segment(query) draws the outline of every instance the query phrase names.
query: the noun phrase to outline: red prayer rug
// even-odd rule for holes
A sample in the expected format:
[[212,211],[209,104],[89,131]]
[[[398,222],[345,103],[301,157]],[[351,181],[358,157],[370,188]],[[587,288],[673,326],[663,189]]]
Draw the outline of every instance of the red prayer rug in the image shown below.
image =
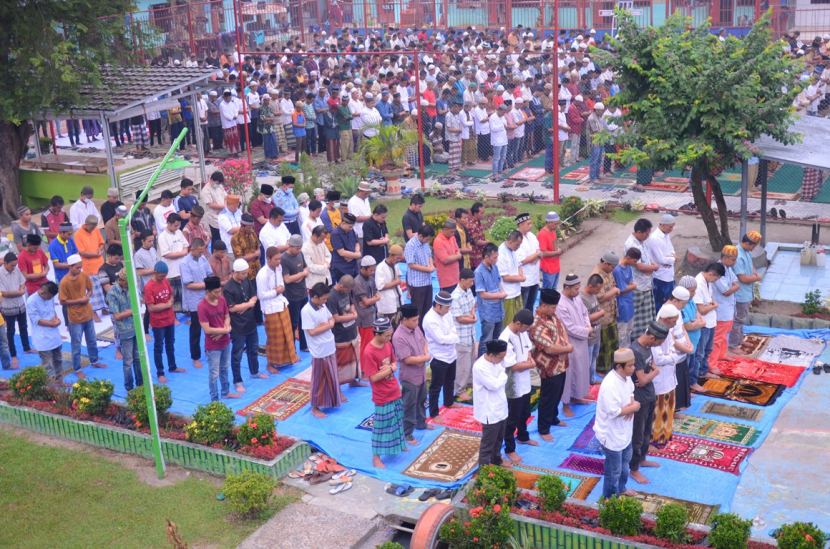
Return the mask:
[[739,475],[739,467],[742,461],[751,454],[752,449],[708,440],[704,440],[680,435],[675,435],[666,445],[655,452],[649,450],[649,455],[702,466]]
[[689,188],[688,179],[682,178],[667,177],[660,181],[652,181],[647,187],[648,190],[655,190],[671,192],[686,192]]
[[518,179],[534,181],[544,176],[545,176],[545,168],[526,167],[511,176],[510,175],[511,179]]
[[587,178],[590,174],[590,167],[586,165],[575,169],[565,174],[560,175],[560,179],[570,180],[574,180],[578,181]]
[[271,415],[274,419],[282,421],[288,418],[310,401],[310,393],[311,383],[295,379],[288,379],[246,407],[239,410],[235,413],[243,416],[261,414]]
[[[448,428],[457,431],[468,433],[482,435],[482,426],[474,417],[474,407],[465,405],[460,408],[447,408],[442,406],[439,410],[439,415],[443,420],[443,424],[436,423],[432,418],[427,418],[427,423]],[[528,420],[528,426],[534,417],[532,416]]]
[[574,454],[570,454],[558,467],[560,468],[569,469],[600,476],[604,475],[604,460],[597,458]]
[[586,398],[586,400],[597,402],[599,390],[600,389],[600,385],[598,384],[596,385],[591,385],[589,392],[589,394]]
[[794,386],[807,368],[803,367],[776,364],[755,359],[735,356],[733,362],[720,360],[711,366],[718,369],[725,375],[732,377],[783,385],[789,388]]

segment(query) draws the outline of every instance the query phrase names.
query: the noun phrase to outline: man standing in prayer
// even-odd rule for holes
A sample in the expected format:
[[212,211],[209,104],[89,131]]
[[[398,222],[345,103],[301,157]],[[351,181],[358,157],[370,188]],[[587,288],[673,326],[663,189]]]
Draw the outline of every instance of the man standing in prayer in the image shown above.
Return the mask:
[[248,207],[250,213],[254,219],[254,229],[258,236],[264,227],[268,223],[270,212],[274,209],[273,198],[274,189],[272,185],[266,184],[262,184],[258,195],[255,199],[251,201]]
[[447,408],[462,406],[454,401],[454,385],[456,374],[457,351],[456,346],[459,342],[459,337],[450,310],[452,303],[452,295],[441,290],[436,296],[433,306],[426,314],[423,320],[423,329],[426,339],[429,353],[432,358],[430,366],[432,375],[429,391],[429,410],[430,416],[435,424],[443,424],[443,420],[439,414],[439,406],[440,396],[443,391],[443,406]]
[[[685,308],[691,301],[691,294],[689,290],[679,284],[673,291],[671,299],[667,303],[675,306],[680,313],[680,317],[671,331],[674,342],[675,360],[675,373],[677,382],[675,390],[675,419],[683,419],[681,412],[691,406],[691,396],[688,372],[688,360],[694,355],[694,342],[687,328]],[[695,280],[691,277],[682,277],[687,280]]]
[[502,279],[502,284],[507,296],[504,300],[504,314],[503,325],[507,325],[511,322],[516,312],[522,308],[521,285],[526,279],[519,259],[518,250],[522,243],[523,238],[520,231],[516,230],[510,233],[507,239],[498,247],[498,259],[497,266]]
[[344,275],[333,287],[326,304],[336,323],[332,330],[334,337],[339,381],[341,385],[347,383],[352,387],[362,387],[367,385],[360,382],[359,357],[360,338],[358,334],[358,313],[353,292],[355,285],[354,278],[350,275]]
[[[81,339],[85,338],[88,355],[93,368],[106,368],[107,366],[99,362],[97,342],[93,319],[93,312],[90,303],[93,287],[90,276],[82,271],[82,258],[78,254],[74,254],[67,259],[69,271],[61,280],[59,292],[59,300],[61,305],[67,309],[68,325],[71,341],[73,369],[79,380],[87,377],[81,370]],[[5,353],[0,340],[0,350],[5,357]]]
[[594,430],[605,454],[605,470],[602,493],[603,499],[622,495],[633,497],[637,493],[626,488],[629,475],[629,464],[633,450],[632,440],[635,414],[640,410],[641,404],[634,397],[635,388],[631,378],[635,370],[635,356],[632,350],[627,348],[621,348],[614,352],[613,368],[602,382],[599,392],[594,426]]
[[266,342],[267,371],[272,374],[278,374],[280,366],[293,364],[299,361],[295,348],[294,337],[288,305],[288,301],[284,295],[285,287],[281,262],[281,254],[278,248],[271,246],[266,251],[266,263],[258,272],[256,278],[256,287],[257,297],[264,315]]
[[223,288],[223,295],[228,306],[230,314],[232,327],[231,337],[232,341],[231,366],[233,382],[238,393],[245,393],[241,371],[241,363],[243,354],[247,355],[249,370],[252,378],[269,379],[269,375],[259,371],[258,355],[259,351],[258,333],[255,315],[255,306],[258,300],[256,288],[249,276],[249,264],[244,258],[237,258],[233,264],[233,273],[230,280]]
[[[209,376],[209,388],[211,401],[219,401],[221,388],[221,398],[241,398],[240,394],[231,392],[228,377],[228,369],[230,364],[231,348],[231,340],[230,335],[232,328],[229,309],[223,294],[222,284],[218,276],[211,276],[204,279],[205,291],[205,298],[198,304],[197,313],[201,327],[205,334],[205,350],[208,358]],[[220,388],[216,388],[218,379]]]
[[613,356],[618,346],[618,339],[617,318],[618,314],[617,301],[621,291],[617,286],[613,273],[614,270],[620,262],[619,256],[612,250],[603,255],[599,263],[591,272],[591,276],[596,275],[602,277],[602,286],[601,293],[596,296],[600,308],[605,311],[605,315],[600,319],[601,333],[600,346],[596,366],[596,372],[602,377],[613,368]]
[[487,342],[485,354],[478,359],[473,366],[473,388],[474,418],[482,424],[482,434],[479,455],[479,466],[494,465],[512,468],[512,462],[502,459],[501,448],[504,440],[508,415],[508,407],[505,389],[508,379],[504,363],[507,352],[508,343],[500,339],[495,339]]
[[631,338],[635,339],[644,333],[649,324],[655,317],[655,311],[653,287],[653,274],[660,266],[653,262],[647,241],[653,225],[648,219],[642,218],[635,223],[633,233],[626,240],[624,246],[624,252],[631,248],[637,248],[641,254],[639,261],[633,268],[633,280],[637,287],[633,292],[634,312],[631,328]]
[[563,406],[563,412],[566,417],[575,417],[570,404],[587,404],[585,397],[589,394],[590,386],[590,372],[589,337],[593,332],[587,308],[580,296],[581,280],[576,274],[568,274],[563,283],[562,299],[557,307],[556,313],[568,335],[568,340],[574,348],[569,355],[569,366],[566,373],[565,385],[562,398]]
[[588,347],[590,370],[588,378],[591,385],[593,385],[597,366],[597,359],[599,355],[601,334],[601,322],[605,317],[605,311],[599,307],[599,303],[597,297],[602,293],[603,281],[599,275],[590,275],[585,285],[580,292],[580,296],[588,312],[588,317],[591,325],[592,331],[588,338]]
[[353,292],[357,308],[360,340],[359,356],[363,357],[363,351],[372,339],[372,332],[377,315],[377,303],[380,299],[374,278],[376,263],[372,256],[364,256],[360,263],[360,272],[356,278]]
[[714,335],[717,324],[717,314],[718,304],[714,297],[714,285],[726,272],[723,264],[716,262],[708,265],[705,270],[696,276],[697,288],[693,297],[699,313],[705,323],[700,332],[700,338],[695,353],[694,365],[696,369],[690,369],[690,388],[696,392],[704,390],[699,383],[700,378],[716,379],[718,377],[714,372],[710,372],[709,358],[712,352]]
[[70,206],[69,220],[73,227],[73,230],[78,231],[85,223],[89,217],[93,216],[97,219],[101,217],[93,201],[94,191],[91,186],[83,186],[78,200]]
[[201,196],[205,205],[205,221],[210,228],[212,243],[220,239],[220,233],[218,221],[218,216],[225,208],[228,194],[224,187],[224,176],[221,171],[217,170],[211,174],[210,179],[203,187]]
[[[182,312],[182,284],[180,266],[189,252],[187,241],[180,230],[181,219],[177,213],[171,213],[167,218],[166,228],[158,235],[158,248],[159,254],[167,264],[169,269],[167,280],[173,289],[174,301],[174,313]],[[178,326],[178,320],[174,323]]]
[[174,302],[173,290],[167,278],[169,269],[167,264],[161,260],[154,265],[152,276],[143,287],[144,299],[150,319],[150,325],[153,329],[154,349],[154,359],[159,383],[165,384],[167,381],[164,375],[164,369],[162,351],[166,352],[168,363],[168,368],[171,373],[185,373],[186,369],[178,368],[175,361],[175,314],[173,310]]
[[14,339],[16,325],[20,330],[20,337],[24,354],[36,354],[30,347],[26,309],[26,281],[18,266],[18,260],[14,253],[8,252],[5,256],[3,265],[0,271],[0,311],[5,320],[7,337],[12,364],[19,365]]
[[[96,312],[105,309],[104,294],[97,275],[100,268],[104,262],[104,255],[105,245],[102,234],[98,229],[98,216],[89,216],[80,230],[76,231],[74,238],[75,242],[83,261],[83,272],[91,277],[93,288],[90,305],[92,306],[95,323],[102,321]],[[26,269],[21,265],[21,270],[29,281]]]
[[123,369],[125,389],[128,393],[135,386],[143,386],[143,376],[138,352],[136,334],[132,308],[128,285],[126,269],[122,268],[118,273],[117,281],[107,294],[107,300],[108,308],[112,316],[114,327],[118,334],[123,361]]
[[423,216],[421,210],[425,201],[424,197],[419,194],[413,194],[410,198],[410,203],[407,211],[403,213],[402,223],[404,234],[404,239],[408,242],[424,224]]
[[505,315],[504,308],[504,300],[507,295],[503,287],[502,277],[497,266],[499,258],[499,250],[494,244],[489,243],[484,247],[481,264],[475,270],[476,305],[481,317],[481,333],[478,356],[484,354],[484,346],[489,340],[497,339],[503,328],[503,323]]
[[231,90],[226,89],[223,93],[223,99],[219,106],[220,107],[221,125],[223,133],[223,140],[225,148],[230,156],[237,156],[241,151],[240,136],[237,124],[237,119],[240,113],[239,109],[233,99]]
[[355,216],[354,230],[357,237],[360,250],[364,250],[365,246],[363,228],[363,224],[372,217],[372,210],[369,198],[372,189],[369,183],[365,181],[361,181],[358,185],[358,189],[355,195],[350,198],[348,202],[348,209],[349,213]]
[[522,240],[517,253],[525,280],[520,285],[523,308],[528,309],[532,314],[537,300],[540,280],[540,261],[541,257],[540,244],[536,236],[532,233],[533,223],[530,214],[524,213],[516,216],[517,227],[522,236]]
[[652,348],[660,346],[668,336],[668,329],[660,322],[652,321],[643,334],[631,342],[631,348],[635,358],[635,371],[632,378],[635,384],[634,397],[641,407],[635,413],[633,422],[632,445],[632,454],[629,463],[630,477],[640,484],[647,484],[651,482],[639,471],[640,467],[660,467],[659,463],[647,461],[648,448],[654,419],[656,395],[653,380],[660,373],[660,369],[653,365]]
[[397,264],[403,259],[403,248],[398,245],[391,245],[388,251],[388,256],[378,264],[375,270],[375,283],[381,300],[376,304],[378,315],[389,319],[396,330],[400,323],[401,315],[400,311],[403,303],[403,294],[401,289],[402,281],[402,276]]
[[310,299],[303,307],[301,312],[303,329],[308,345],[308,350],[312,357],[311,414],[320,419],[328,417],[320,408],[341,406],[341,396],[336,357],[335,341],[332,331],[335,321],[326,305],[331,289],[323,283],[318,283],[309,290]]
[[531,395],[531,379],[530,370],[536,367],[536,363],[530,354],[532,347],[528,332],[534,321],[533,314],[527,309],[522,309],[516,313],[512,322],[504,329],[499,338],[508,343],[507,351],[503,364],[507,371],[508,379],[505,388],[508,410],[508,415],[505,427],[505,452],[510,461],[515,465],[523,461],[516,452],[516,443],[532,446],[539,446],[538,442],[530,439],[527,426],[531,411],[530,399]]
[[362,356],[362,371],[369,380],[372,388],[372,401],[375,406],[372,438],[373,466],[382,469],[386,468],[381,459],[381,455],[396,455],[408,449],[404,432],[404,422],[403,399],[398,381],[394,374],[398,369],[391,341],[394,333],[391,323],[388,319],[382,317],[375,320],[374,335]]
[[[62,379],[63,370],[62,357],[62,341],[59,329],[61,321],[56,312],[54,299],[58,292],[58,286],[50,281],[41,286],[37,293],[30,296],[26,299],[26,304],[28,316],[32,323],[32,334],[33,346],[37,351],[41,360],[41,364],[52,377],[53,383],[59,387],[69,387]],[[4,337],[0,332],[0,353],[2,353],[2,362],[5,369],[10,366],[7,345],[2,344]]]
[[648,239],[648,244],[651,254],[652,261],[660,267],[653,273],[653,288],[655,309],[661,307],[670,297],[675,286],[674,275],[674,266],[677,258],[669,235],[675,227],[675,218],[669,214],[664,214],[661,219],[656,231],[652,232]]
[[284,214],[284,218],[283,222],[288,230],[293,235],[300,235],[299,216],[299,204],[293,193],[293,189],[296,181],[294,176],[286,176],[281,177],[280,189],[276,189],[273,199],[275,205],[283,210]]
[[434,426],[426,423],[425,403],[427,398],[426,375],[426,365],[431,359],[424,334],[418,325],[419,317],[418,307],[410,304],[403,304],[401,308],[401,323],[395,331],[392,340],[398,366],[403,399],[404,417],[403,421],[405,438],[408,444],[415,445],[420,444],[414,436],[414,430],[434,430]]
[[301,250],[305,260],[306,264],[309,269],[309,275],[306,281],[307,286],[312,286],[318,282],[322,282],[331,285],[332,281],[331,273],[330,269],[331,265],[331,253],[326,245],[326,241],[328,234],[326,227],[322,225],[318,225],[312,229],[308,239],[305,241]]
[[289,247],[281,256],[281,263],[285,290],[284,294],[288,302],[292,327],[292,331],[298,331],[299,349],[302,353],[308,351],[306,332],[303,328],[301,311],[306,305],[308,298],[306,279],[309,273],[304,257],[300,252],[303,244],[302,237],[297,234],[292,234],[288,241]]
[[619,293],[617,297],[617,318],[618,348],[626,348],[630,347],[634,310],[633,292],[637,287],[633,280],[633,268],[641,257],[640,249],[632,247],[625,251],[625,255],[613,270],[613,276]]
[[435,234],[434,228],[430,225],[424,225],[417,230],[415,236],[408,241],[404,249],[404,256],[407,263],[407,287],[411,303],[419,307],[420,323],[423,326],[423,318],[430,309],[433,299],[433,291],[431,275],[436,269],[434,264],[430,247],[430,242]]
[[457,225],[454,219],[445,219],[443,228],[438,234],[433,242],[433,250],[437,272],[437,276],[440,290],[452,293],[458,284],[460,270],[458,265],[464,260],[455,236]]
[[[256,294],[256,274],[260,271],[261,243],[253,227],[255,222],[254,217],[250,214],[243,214],[240,223],[240,230],[235,234],[231,240],[233,249],[234,257],[238,259],[244,259],[249,265],[249,279],[254,286],[254,294]],[[258,325],[262,323],[262,314],[258,300],[255,304],[253,312],[255,321]]]
[[239,195],[227,195],[226,199],[226,207],[218,214],[218,222],[220,238],[225,245],[229,254],[233,254],[232,240],[233,236],[240,231],[241,223],[242,211],[240,207],[240,199]]
[[205,296],[204,279],[214,274],[209,261],[204,254],[206,243],[200,238],[194,238],[190,244],[189,253],[180,266],[182,289],[182,307],[185,312],[190,315],[190,352],[194,368],[203,368],[201,361],[201,327],[198,315],[198,306]]
[[558,285],[560,272],[560,257],[565,250],[558,246],[556,232],[560,219],[558,213],[551,211],[546,214],[546,222],[544,227],[538,233],[539,253],[541,258],[540,265],[543,289],[556,289]]
[[455,385],[456,399],[463,401],[469,401],[470,397],[466,390],[471,383],[471,378],[475,341],[475,325],[477,321],[477,316],[475,312],[475,298],[471,290],[475,276],[472,270],[466,268],[461,270],[458,285],[452,293],[452,304],[450,312],[453,318],[460,342],[456,345],[457,359]]
[[540,373],[541,383],[538,412],[538,432],[543,440],[550,443],[554,440],[550,433],[550,426],[566,427],[567,423],[560,421],[558,417],[558,407],[561,401],[566,381],[566,371],[569,365],[569,354],[575,349],[570,342],[564,326],[556,315],[557,306],[560,300],[560,293],[553,289],[542,289],[540,300],[529,335],[533,347],[531,355]]
[[377,265],[384,260],[387,254],[387,249],[390,239],[386,224],[386,220],[388,209],[384,204],[378,204],[374,209],[371,217],[367,221],[363,223],[364,239],[364,255],[373,257]]
[[651,349],[653,365],[661,371],[652,381],[656,397],[655,404],[654,419],[650,436],[650,444],[656,448],[662,447],[671,440],[674,414],[675,410],[675,389],[677,385],[676,367],[677,359],[677,352],[673,330],[679,319],[680,313],[674,305],[667,303],[662,306],[657,315],[657,322],[663,325],[669,332],[662,344]]
[[[736,307],[736,294],[740,289],[740,283],[732,268],[736,265],[738,254],[737,246],[727,245],[722,250],[720,262],[723,266],[725,274],[716,282],[712,286],[712,294],[718,305],[716,312],[717,316],[717,323],[713,338],[712,352],[709,358],[710,362],[715,362],[719,360],[734,360],[727,357],[728,338],[733,326]],[[716,369],[711,369],[711,373],[720,374]]]
[[470,209],[470,219],[467,226],[467,242],[472,248],[470,255],[470,268],[476,270],[482,260],[483,249],[489,242],[486,240],[485,231],[481,221],[484,215],[484,205],[480,202],[475,202]]
[[446,138],[449,143],[448,163],[449,167],[449,173],[454,174],[458,174],[461,163],[462,141],[462,118],[460,114],[461,106],[460,102],[453,102],[450,107],[450,111],[446,113],[446,120],[445,124]]
[[738,249],[738,254],[736,262],[732,270],[737,278],[740,288],[735,294],[735,313],[732,328],[729,335],[728,346],[731,353],[738,355],[746,354],[740,347],[743,340],[743,330],[754,295],[753,288],[755,283],[762,281],[762,277],[753,266],[752,253],[761,241],[761,234],[756,231],[750,231],[742,237]]
[[332,254],[332,276],[336,280],[345,275],[357,276],[359,269],[359,263],[362,256],[362,249],[359,244],[356,233],[354,230],[356,219],[354,215],[350,213],[343,213],[340,225],[333,230],[331,236]]

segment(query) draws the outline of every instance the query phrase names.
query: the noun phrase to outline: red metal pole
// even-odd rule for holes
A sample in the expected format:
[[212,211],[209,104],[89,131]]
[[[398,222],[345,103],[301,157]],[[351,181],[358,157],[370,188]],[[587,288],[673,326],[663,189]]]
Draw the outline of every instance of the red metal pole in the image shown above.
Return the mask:
[[512,22],[512,0],[506,0],[506,29],[507,33],[509,34],[513,27]]
[[368,0],[363,0],[364,22],[364,44],[366,43],[365,41],[368,36],[368,23],[369,15],[371,12],[368,6]]
[[419,151],[419,164],[421,188],[425,189],[425,174],[423,150],[423,141],[424,137],[423,132],[422,119],[423,115],[422,110],[423,108],[420,103],[420,70],[419,55],[416,49],[414,57],[416,76],[416,99],[415,103],[418,111],[418,119]]
[[[554,60],[555,68],[553,87],[553,100],[552,109],[556,112],[556,117],[553,121],[553,151],[554,155],[553,162],[553,199],[555,204],[559,203],[559,187],[560,181],[559,172],[560,168],[559,163],[559,131],[558,116],[559,112],[558,97],[559,81],[558,52]],[[558,0],[554,0],[554,34],[556,42],[557,53],[559,48],[558,41],[559,24],[558,17]]]
[[[245,89],[246,83],[244,78],[242,78],[240,90],[240,95],[242,106],[243,119],[245,122],[245,128],[246,150],[249,166],[252,166],[251,151],[249,129],[247,106],[245,94]],[[237,46],[237,50],[238,62],[236,67],[240,76],[244,73],[241,69],[243,58],[243,52],[240,27],[241,14],[237,14],[237,7],[241,4],[236,0],[234,0],[234,18],[236,26]]]
[[303,0],[298,0],[299,21],[301,34],[301,40],[304,50],[306,47],[304,28],[303,7]]
[[195,42],[193,29],[191,9],[190,8],[190,4],[185,4],[186,11],[187,15],[189,40],[190,42],[190,53],[195,55],[196,51]]

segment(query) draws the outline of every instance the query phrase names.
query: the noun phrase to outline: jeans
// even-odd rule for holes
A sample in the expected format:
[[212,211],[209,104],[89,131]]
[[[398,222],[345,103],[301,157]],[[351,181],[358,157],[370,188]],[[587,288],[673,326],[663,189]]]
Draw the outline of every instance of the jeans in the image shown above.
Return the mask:
[[221,126],[208,126],[208,133],[212,141],[212,149],[217,150],[222,149],[223,134]]
[[602,494],[603,498],[608,498],[625,492],[629,474],[629,462],[631,459],[633,447],[630,441],[628,445],[625,449],[618,451],[614,451],[604,447],[605,456],[603,489]]
[[544,166],[545,170],[552,171],[554,166],[554,152],[553,145],[552,143],[545,146],[545,151]]
[[560,273],[548,273],[541,270],[542,278],[542,289],[557,289]]
[[[6,331],[0,329],[0,362],[3,370],[7,370],[11,368],[11,358],[9,353],[9,349],[7,335]],[[78,360],[80,361],[80,357]]]
[[80,145],[80,120],[67,120],[67,131],[71,146],[76,146]]
[[[530,392],[520,397],[507,399],[508,411],[508,416],[506,421],[504,442],[505,444],[505,452],[509,454],[516,451],[516,439],[521,442],[526,442],[530,439],[527,427],[527,421],[530,416]],[[515,437],[513,436],[515,431],[519,431]]]
[[23,312],[17,315],[2,315],[5,316],[10,356],[15,357],[16,355],[16,350],[14,341],[15,331],[15,322],[19,326],[20,332],[20,336],[24,353],[30,351],[30,346],[28,334],[27,317],[25,310]]
[[299,334],[300,351],[307,351],[308,347],[306,341],[306,337],[301,325],[301,311],[303,307],[307,302],[307,299],[296,301],[289,301],[288,305],[290,318],[292,326],[292,331],[297,330]]
[[540,395],[538,409],[538,421],[537,426],[539,435],[546,435],[550,433],[550,426],[560,424],[558,416],[558,407],[564,391],[566,376],[564,372],[555,376],[541,379]]
[[693,371],[690,363],[690,371],[689,376],[691,384],[698,383],[699,378],[706,375],[709,370],[709,357],[713,349],[714,335],[715,328],[704,328],[700,330],[701,335],[695,354],[694,367]]
[[164,376],[164,369],[162,355],[162,350],[166,351],[168,362],[168,368],[171,372],[176,370],[175,353],[175,325],[172,324],[168,326],[159,328],[152,327],[154,343],[154,362],[156,367],[157,375],[160,377]]
[[127,393],[136,386],[143,386],[143,378],[137,345],[137,338],[134,336],[129,338],[121,338],[121,347],[123,359],[123,368],[125,387]]
[[235,332],[231,332],[232,340],[232,353],[231,366],[233,379],[233,383],[237,385],[243,382],[241,374],[241,364],[243,352],[247,354],[249,369],[251,376],[258,375],[258,355],[259,347],[257,330],[255,329],[249,334],[239,334]]
[[209,389],[212,402],[219,400],[219,393],[216,383],[218,378],[221,388],[221,394],[223,397],[229,393],[230,389],[230,385],[228,379],[228,372],[231,350],[230,345],[226,345],[223,349],[206,351],[208,359],[209,374]]
[[465,392],[472,381],[473,349],[473,345],[466,345],[456,344],[456,351],[457,355],[456,366],[455,393],[458,394]]
[[493,146],[493,157],[492,161],[493,175],[497,175],[505,169],[505,163],[507,150],[507,146]]
[[[85,338],[90,362],[94,364],[98,362],[98,349],[95,329],[93,319],[80,324],[74,323],[69,323],[69,330],[71,338],[71,342],[73,369],[76,372],[81,369],[81,338]],[[0,353],[5,357],[7,353],[8,345],[0,346]]]
[[633,319],[625,322],[617,321],[618,337],[618,348],[629,348],[631,341],[631,334],[633,322]]
[[641,407],[635,414],[633,420],[632,448],[631,457],[629,461],[629,469],[632,471],[638,471],[641,462],[644,461],[647,455],[656,404],[656,400],[647,403],[640,401]]
[[486,344],[487,342],[498,338],[503,330],[503,326],[502,321],[494,322],[490,322],[483,319],[481,321],[481,334],[479,344],[478,358],[480,358],[484,353],[486,349]]
[[668,300],[672,298],[672,293],[675,287],[675,281],[664,281],[654,278],[653,283],[653,290],[655,306],[655,310],[658,311]]
[[405,439],[411,441],[414,429],[426,429],[426,417],[425,404],[427,396],[426,382],[416,385],[406,381],[402,381],[401,384],[404,413],[403,422]]
[[449,363],[433,359],[430,364],[432,375],[431,382],[429,388],[429,407],[430,417],[437,417],[439,414],[439,397],[443,390],[443,406],[450,407],[454,402],[454,387],[456,364],[456,360]]
[[[170,125],[171,142],[178,138],[184,128],[184,122],[178,122]],[[179,150],[185,150],[186,146],[185,139],[180,144]]]
[[42,365],[47,371],[51,373],[56,381],[61,381],[63,369],[62,358],[62,347],[60,345],[54,349],[46,351],[39,351],[39,355]]
[[310,128],[306,126],[306,131],[305,152],[310,155],[312,154],[316,154],[318,145],[317,126]]
[[603,145],[592,145],[590,151],[590,159],[589,180],[594,181],[599,179],[602,165],[602,160],[604,149]]
[[154,120],[149,120],[149,130],[150,146],[154,145],[157,139],[159,145],[163,144],[162,137],[162,126],[161,119]]
[[515,167],[515,163],[517,158],[517,148],[519,143],[519,139],[514,138],[508,140],[507,150],[505,162],[506,167],[512,168]]
[[521,292],[523,307],[528,310],[532,313],[534,310],[538,295],[539,288],[538,284],[530,286],[522,287]]
[[580,139],[581,134],[577,134],[573,133],[575,134],[570,134],[570,156],[569,160],[571,164],[575,164],[579,161],[579,157]]
[[422,326],[423,318],[432,306],[433,296],[433,288],[431,284],[427,286],[408,286],[411,304],[415,305],[419,311],[419,325]]
[[589,353],[590,369],[589,382],[593,383],[594,377],[596,373],[596,365],[601,345],[601,341],[593,345],[588,347]]

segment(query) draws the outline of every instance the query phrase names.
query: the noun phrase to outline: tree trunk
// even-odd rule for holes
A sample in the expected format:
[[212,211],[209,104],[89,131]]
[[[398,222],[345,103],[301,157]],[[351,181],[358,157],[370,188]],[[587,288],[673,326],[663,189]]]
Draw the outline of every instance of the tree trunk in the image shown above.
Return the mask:
[[707,184],[711,186],[717,206],[720,219],[720,232],[724,245],[732,245],[732,239],[730,238],[728,222],[728,211],[720,184],[714,176],[710,173],[705,173],[704,176],[707,182]]
[[706,228],[710,244],[713,251],[720,251],[725,245],[732,244],[728,237],[727,212],[722,193],[719,186],[713,186],[713,193],[717,187],[717,193],[720,197],[718,204],[718,212],[721,220],[721,224],[725,226],[725,236],[723,230],[719,230],[718,221],[715,217],[715,214],[706,198],[706,194],[703,188],[703,179],[709,180],[714,178],[707,174],[702,173],[701,169],[692,169],[692,182],[691,186],[695,205],[699,212]]
[[17,217],[17,209],[21,204],[19,184],[19,168],[24,149],[32,132],[31,126],[28,122],[18,125],[10,122],[0,121],[0,151],[4,151],[0,156],[0,219],[4,224]]

